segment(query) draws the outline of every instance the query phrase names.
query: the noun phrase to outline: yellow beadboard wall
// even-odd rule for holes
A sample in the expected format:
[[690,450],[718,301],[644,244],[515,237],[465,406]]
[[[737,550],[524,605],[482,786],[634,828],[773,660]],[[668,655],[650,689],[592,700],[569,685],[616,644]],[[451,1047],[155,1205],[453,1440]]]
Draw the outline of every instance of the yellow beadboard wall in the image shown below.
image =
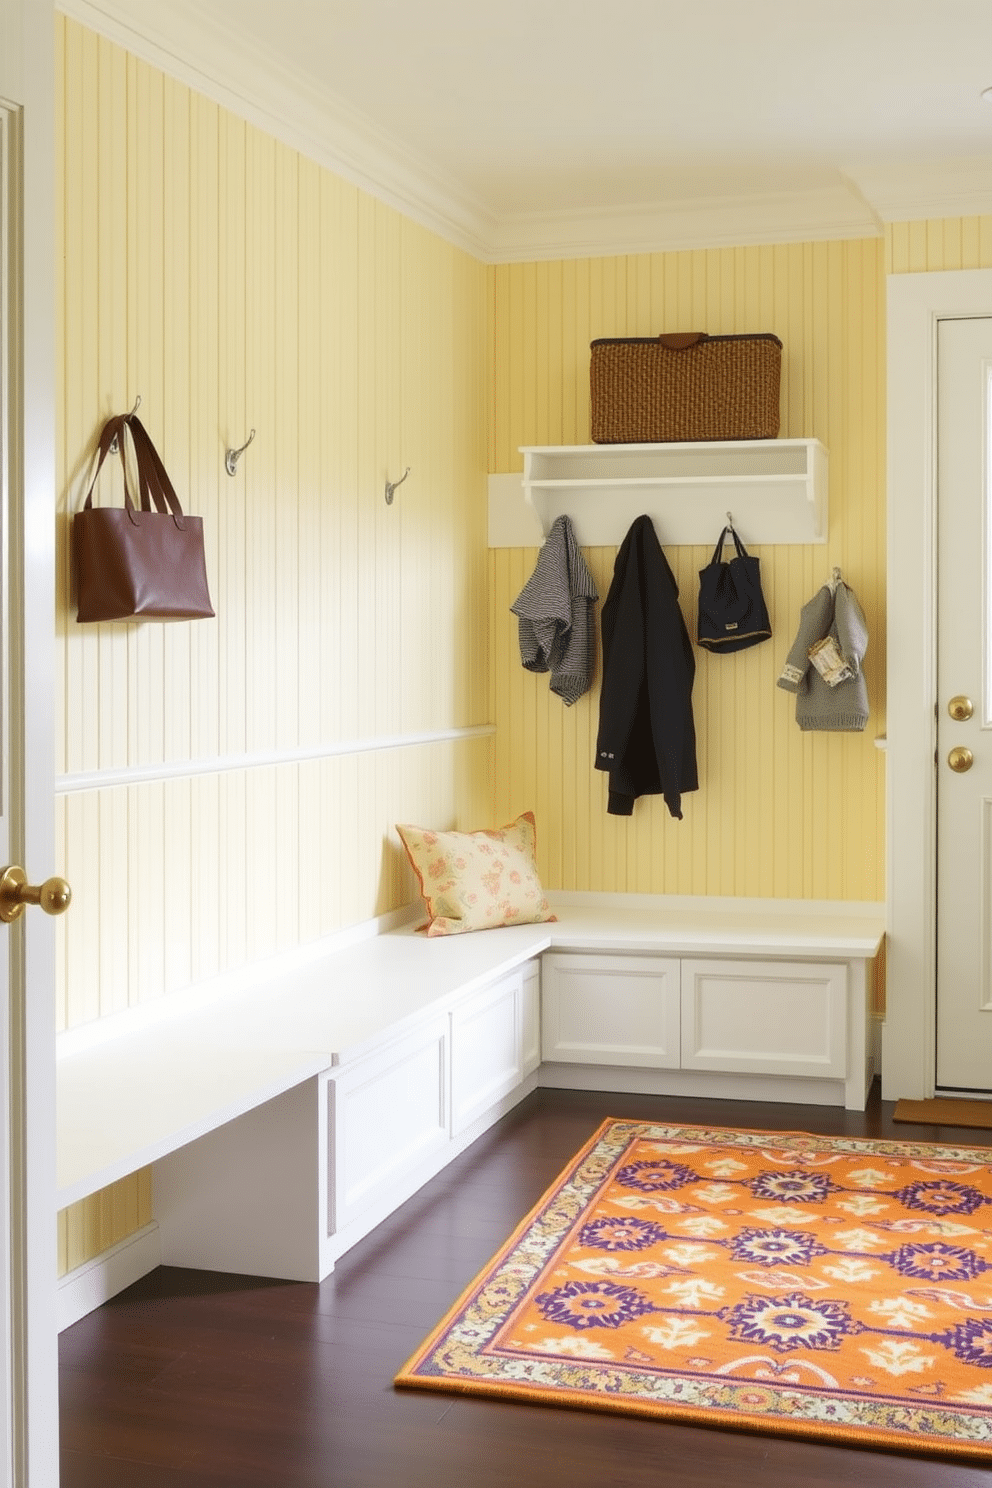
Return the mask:
[[133,1235],[153,1220],[151,1169],[146,1168],[85,1201],[76,1204],[58,1214],[58,1263],[60,1276],[89,1261]]
[[890,224],[886,229],[886,273],[931,272],[992,267],[992,215],[929,220]]
[[[59,1024],[67,1029],[391,910],[417,896],[392,826],[403,819],[473,826],[491,817],[493,752],[486,682],[486,270],[471,257],[76,23],[57,15],[59,416],[59,859],[76,892],[73,913],[60,925]],[[215,621],[78,627],[69,555],[70,514],[81,505],[101,423],[142,396],[141,414],[189,511],[203,516]],[[142,1173],[60,1216],[60,1260],[66,1271],[151,1218],[148,1175]],[[224,469],[224,451],[257,431],[232,480]],[[98,487],[103,504],[122,502],[118,471]],[[410,466],[411,475],[387,507],[383,487]]]
[[[885,431],[884,240],[874,239],[685,252],[495,267],[489,272],[492,324],[490,470],[521,470],[520,445],[589,443],[588,344],[596,337],[704,329],[713,334],[773,332],[784,342],[781,437],[819,438],[829,450],[829,536],[826,545],[784,546],[754,544],[773,627],[772,641],[728,657],[698,651],[693,695],[701,789],[683,798],[684,820],[671,820],[660,798],[642,798],[630,819],[607,816],[607,776],[594,769],[599,686],[570,710],[549,693],[547,678],[522,671],[510,605],[534,569],[538,550],[491,550],[492,709],[497,726],[497,817],[532,808],[538,817],[540,868],[548,886],[577,890],[878,900],[884,897],[884,756],[873,740],[884,733]],[[826,579],[838,564],[865,609],[871,639],[865,665],[872,713],[865,734],[803,734],[794,722],[794,698],[774,685],[796,630],[801,606]],[[694,636],[698,575],[713,547],[669,547],[658,531],[676,576],[689,632]],[[586,551],[603,601],[609,589],[616,548]],[[741,504],[733,515],[746,544],[749,514]]]

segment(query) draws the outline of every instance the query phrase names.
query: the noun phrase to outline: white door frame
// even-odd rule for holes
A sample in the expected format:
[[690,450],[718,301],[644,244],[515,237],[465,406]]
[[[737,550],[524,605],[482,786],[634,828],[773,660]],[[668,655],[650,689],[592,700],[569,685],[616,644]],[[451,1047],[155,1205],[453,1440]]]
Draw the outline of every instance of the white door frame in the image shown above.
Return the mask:
[[992,270],[961,270],[888,276],[887,285],[888,319],[887,558],[887,905],[888,923],[886,1013],[882,1045],[882,1098],[929,1098],[934,1094],[936,1019],[936,515],[936,329],[941,318],[992,314]]
[[[0,93],[11,185],[5,207],[13,221],[5,273],[12,304],[21,313],[10,317],[11,354],[6,358],[7,408],[3,429],[10,483],[6,610],[9,620],[10,698],[4,731],[9,740],[9,849],[35,883],[55,872],[54,760],[55,616],[54,73],[53,0],[0,0]],[[47,917],[30,912],[14,925],[0,928],[0,954],[9,959],[11,1005],[9,1247],[7,1339],[12,1372],[11,1393],[5,1409],[9,1437],[2,1467],[4,1481],[18,1488],[56,1488],[59,1480],[56,1273],[54,930]]]

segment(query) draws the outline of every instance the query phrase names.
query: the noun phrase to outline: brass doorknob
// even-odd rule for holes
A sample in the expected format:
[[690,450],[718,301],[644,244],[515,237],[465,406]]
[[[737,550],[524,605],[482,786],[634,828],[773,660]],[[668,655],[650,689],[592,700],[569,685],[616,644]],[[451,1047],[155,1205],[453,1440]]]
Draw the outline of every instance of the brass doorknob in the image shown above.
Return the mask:
[[10,865],[0,873],[0,921],[9,923],[19,918],[27,905],[38,905],[48,915],[62,915],[71,903],[72,891],[65,879],[56,876],[50,878],[39,886],[28,885],[25,870],[17,865]]
[[948,758],[948,766],[957,773],[964,773],[971,769],[974,762],[974,756],[970,749],[960,746],[956,746],[949,751]]
[[956,695],[948,702],[948,714],[953,720],[960,722],[969,720],[973,715],[974,707],[971,699],[963,695]]

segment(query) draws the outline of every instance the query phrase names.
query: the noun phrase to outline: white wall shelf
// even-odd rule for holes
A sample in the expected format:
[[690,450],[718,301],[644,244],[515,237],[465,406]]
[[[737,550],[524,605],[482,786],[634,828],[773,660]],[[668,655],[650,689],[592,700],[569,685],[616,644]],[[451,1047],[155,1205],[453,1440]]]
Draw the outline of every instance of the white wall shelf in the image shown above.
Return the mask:
[[652,516],[661,545],[714,544],[729,511],[745,544],[825,543],[828,523],[828,452],[818,440],[775,440],[725,442],[523,447],[524,473],[489,476],[489,546],[494,547],[534,546],[541,544],[557,515],[569,515],[581,546],[619,546],[634,519],[643,514]]

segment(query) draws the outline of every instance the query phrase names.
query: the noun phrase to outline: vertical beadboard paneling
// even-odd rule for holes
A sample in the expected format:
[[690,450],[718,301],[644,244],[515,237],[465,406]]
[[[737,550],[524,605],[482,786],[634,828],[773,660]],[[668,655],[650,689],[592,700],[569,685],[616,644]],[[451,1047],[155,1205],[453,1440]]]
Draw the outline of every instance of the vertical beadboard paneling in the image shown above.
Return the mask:
[[[830,533],[825,547],[750,546],[759,556],[775,634],[769,643],[726,658],[698,651],[694,701],[701,789],[683,799],[684,820],[671,819],[659,798],[640,801],[629,821],[606,816],[604,778],[594,767],[598,690],[569,710],[549,694],[548,679],[521,671],[509,606],[533,569],[537,552],[490,553],[493,708],[497,728],[497,816],[529,808],[537,811],[542,873],[556,887],[699,894],[876,899],[884,895],[883,760],[871,741],[884,727],[884,420],[883,245],[880,239],[637,255],[567,264],[502,266],[490,272],[493,417],[490,448],[495,470],[520,469],[519,445],[589,441],[588,346],[594,337],[704,328],[713,334],[773,331],[783,339],[782,436],[820,438],[830,450]],[[873,715],[865,735],[802,735],[794,723],[794,701],[774,684],[798,623],[799,609],[838,564],[864,603],[872,631],[866,664]],[[694,635],[698,570],[710,557],[708,549],[666,547],[690,633]],[[605,599],[616,553],[612,549],[586,553]],[[734,514],[746,543],[748,512]]]
[[[485,271],[465,255],[74,23],[59,18],[64,271],[60,300],[64,374],[61,429],[64,509],[73,510],[101,417],[141,393],[142,413],[191,509],[204,512],[217,621],[192,625],[76,627],[63,573],[63,769],[72,772],[325,744],[485,722]],[[184,787],[169,781],[118,789],[120,808],[108,813],[86,793],[65,799],[66,854],[81,885],[101,861],[117,911],[93,888],[94,915],[76,915],[65,931],[65,1020],[68,1025],[189,981],[195,968],[236,964],[300,936],[298,878],[316,850],[302,851],[299,819],[311,816],[292,764]],[[375,853],[339,898],[325,903],[314,934],[373,913],[379,883]],[[257,868],[275,861],[288,868],[276,915],[261,916]],[[258,429],[233,481],[221,469],[224,448],[243,441],[250,427]],[[387,509],[382,489],[408,465],[412,475]],[[337,813],[356,809],[339,801],[322,827],[334,835]],[[108,958],[116,969],[106,981],[89,970]]]
[[[295,275],[298,299],[297,364],[294,380],[297,395],[292,424],[298,451],[298,489],[296,622],[301,636],[320,634],[322,602],[321,437],[320,433],[323,372],[321,329],[321,305],[320,173],[317,167],[301,159],[299,163],[299,193]],[[319,656],[309,646],[296,646],[295,687],[298,711],[298,735],[301,746],[315,746],[321,739],[321,701],[325,679]]]
[[[300,573],[299,568],[301,484],[299,418],[301,301],[298,271],[300,222],[299,159],[295,153],[281,149],[276,152],[272,199],[267,209],[275,227],[271,273],[274,291],[259,284],[260,298],[270,297],[274,346],[267,353],[273,380],[274,457],[270,466],[273,482],[281,488],[282,497],[275,505],[274,549],[264,558],[275,587],[275,627],[273,639],[273,659],[276,668],[269,699],[275,703],[276,748],[291,747],[300,740],[300,680],[297,667],[279,664],[298,650]],[[266,690],[264,673],[258,677],[260,695]]]
[[922,272],[992,267],[992,215],[953,219],[889,224],[886,229],[886,271],[890,273]]
[[[397,820],[476,826],[492,819],[493,745],[487,736],[349,753],[352,744],[486,723],[486,270],[468,256],[127,53],[62,16],[56,18],[59,120],[59,609],[59,771],[71,775],[178,764],[177,776],[69,792],[59,798],[60,861],[76,891],[73,912],[59,928],[59,1025],[66,1028],[138,1004],[407,903],[417,894],[394,831]],[[80,506],[100,424],[141,395],[144,420],[189,510],[203,516],[215,620],[192,624],[77,626],[71,587],[68,515]],[[58,1225],[62,1269],[91,1257],[153,1215],[147,1172],[69,1210]],[[271,764],[183,775],[182,764],[272,754]],[[242,444],[253,426],[257,433],[232,479],[222,468],[225,449]],[[383,486],[410,465],[412,474],[388,509]],[[300,749],[327,749],[324,758],[278,761]],[[98,499],[120,503],[120,488],[108,477]]]
[[150,1170],[144,1169],[60,1213],[57,1224],[58,1267],[62,1275],[107,1250],[153,1220],[153,1200]]
[[[261,428],[254,401],[246,390],[247,300],[246,125],[221,111],[218,123],[219,216],[217,221],[218,299],[216,312],[204,321],[218,346],[218,426],[214,438],[213,460],[219,459],[221,448],[241,448],[251,428],[256,427],[256,440],[243,457],[234,478],[224,472],[217,515],[217,566],[212,571],[214,607],[217,613],[218,683],[216,705],[219,753],[232,756],[248,748],[248,715],[247,570],[248,506],[253,497],[256,464],[269,432]],[[224,623],[227,615],[242,616],[242,623],[235,625]]]
[[[215,576],[218,566],[219,482],[223,478],[217,455],[219,417],[219,349],[216,335],[197,334],[196,328],[215,326],[219,305],[218,218],[220,194],[219,169],[219,109],[193,93],[188,99],[190,178],[187,219],[188,302],[189,306],[188,356],[189,484],[179,498],[203,518],[208,572]],[[217,639],[212,626],[187,626],[188,674],[184,680],[189,698],[217,698],[219,681]],[[190,709],[185,749],[199,758],[217,753],[219,745],[218,713],[215,706],[201,710]],[[194,139],[201,142],[195,155],[191,147]]]

